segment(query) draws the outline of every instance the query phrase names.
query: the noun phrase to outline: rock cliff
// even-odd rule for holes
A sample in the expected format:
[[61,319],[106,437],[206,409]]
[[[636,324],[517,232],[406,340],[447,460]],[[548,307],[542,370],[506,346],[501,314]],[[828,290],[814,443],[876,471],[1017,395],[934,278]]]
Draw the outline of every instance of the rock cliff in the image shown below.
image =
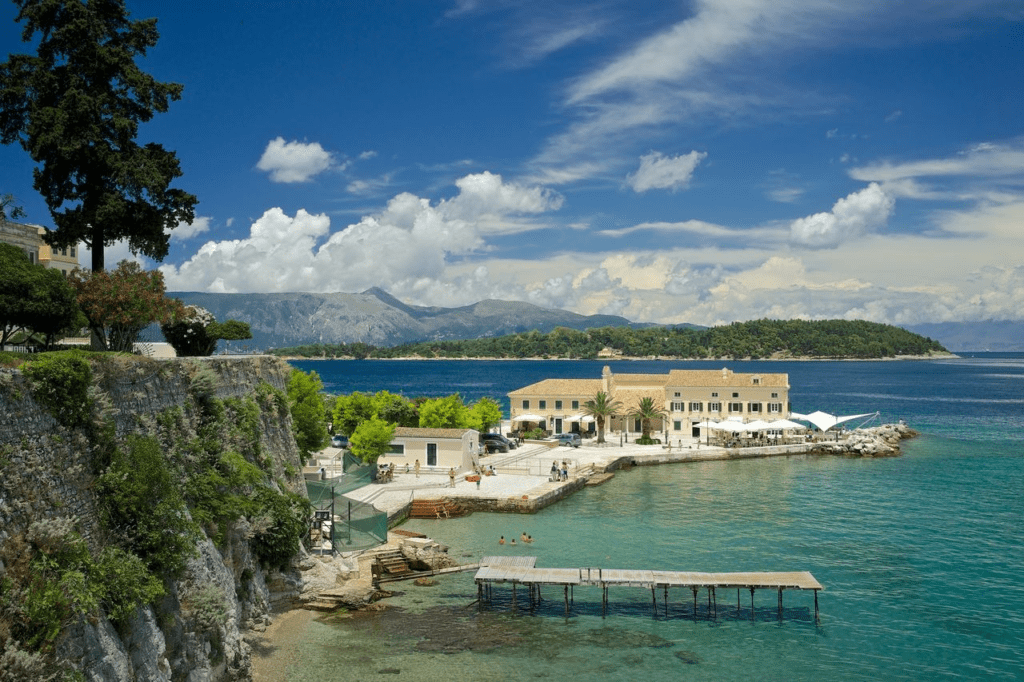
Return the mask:
[[[70,354],[67,363],[42,368],[0,369],[0,585],[0,680],[51,680],[76,670],[83,679],[97,682],[250,680],[250,648],[243,635],[268,623],[272,595],[267,583],[301,584],[294,558],[305,488],[284,392],[290,367],[282,361],[265,357],[171,360]],[[131,502],[142,490],[142,511],[131,516]]]

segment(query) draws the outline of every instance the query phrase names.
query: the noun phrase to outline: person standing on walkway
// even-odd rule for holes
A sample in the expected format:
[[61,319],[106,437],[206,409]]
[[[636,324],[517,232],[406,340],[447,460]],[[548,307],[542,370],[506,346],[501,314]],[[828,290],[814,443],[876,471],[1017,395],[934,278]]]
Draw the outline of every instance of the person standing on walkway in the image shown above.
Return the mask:
[[450,486],[450,487],[454,488],[455,486],[455,472],[454,468],[450,468],[449,472]]
[[567,462],[563,460],[562,463],[561,478],[564,482],[568,480],[568,467]]
[[559,471],[558,467],[557,462],[553,462],[551,469],[551,481],[559,481]]
[[415,476],[418,480],[419,477],[420,471],[420,462],[417,458],[414,465],[415,475]]

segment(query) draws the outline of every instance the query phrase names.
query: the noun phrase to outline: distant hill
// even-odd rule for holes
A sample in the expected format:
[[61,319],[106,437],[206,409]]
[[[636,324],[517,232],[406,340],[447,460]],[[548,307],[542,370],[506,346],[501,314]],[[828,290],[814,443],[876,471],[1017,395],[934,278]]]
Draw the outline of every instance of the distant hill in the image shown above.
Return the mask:
[[947,348],[954,352],[965,351],[1024,352],[1024,321],[984,321],[980,322],[950,322],[907,325],[908,330],[939,341]]
[[631,325],[626,318],[610,315],[585,315],[513,301],[486,300],[467,306],[453,308],[416,306],[405,304],[378,287],[359,293],[259,293],[227,294],[195,292],[169,292],[169,296],[208,309],[218,320],[237,319],[248,323],[254,335],[248,346],[259,350],[316,343],[365,343],[377,346],[392,346],[411,342],[482,338],[533,330],[547,332],[559,327],[583,330],[594,327]]

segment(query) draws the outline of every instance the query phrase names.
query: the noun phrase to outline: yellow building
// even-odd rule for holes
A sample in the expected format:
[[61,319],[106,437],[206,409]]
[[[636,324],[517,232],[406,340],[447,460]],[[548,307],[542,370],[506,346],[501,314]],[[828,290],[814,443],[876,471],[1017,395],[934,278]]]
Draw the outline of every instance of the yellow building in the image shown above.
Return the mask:
[[642,398],[649,397],[664,410],[664,418],[652,420],[652,433],[664,433],[668,436],[700,436],[701,422],[734,419],[742,421],[785,419],[789,414],[789,381],[786,373],[737,373],[725,368],[718,370],[672,370],[666,374],[615,374],[605,365],[600,379],[547,379],[508,393],[513,430],[537,426],[552,433],[589,432],[596,430],[594,424],[585,414],[583,406],[601,390],[620,405],[619,414],[612,418],[606,428],[613,432],[620,431],[628,435],[641,432],[640,420],[632,415]]
[[33,263],[40,264],[48,268],[59,269],[66,275],[78,266],[78,249],[74,247],[57,249],[47,245],[43,238],[47,231],[44,227],[28,224],[16,223],[0,219],[0,242],[12,244],[22,249]]

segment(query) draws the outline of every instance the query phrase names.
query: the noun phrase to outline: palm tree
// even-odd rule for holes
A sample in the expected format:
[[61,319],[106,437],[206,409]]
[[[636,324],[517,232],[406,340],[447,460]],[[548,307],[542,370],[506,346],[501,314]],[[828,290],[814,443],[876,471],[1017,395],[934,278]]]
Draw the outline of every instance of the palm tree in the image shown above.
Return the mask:
[[587,415],[594,417],[597,425],[598,435],[597,443],[601,444],[605,442],[604,437],[604,430],[605,420],[617,413],[621,405],[618,401],[611,399],[605,391],[598,391],[593,398],[585,403],[582,408]]
[[664,416],[666,412],[664,408],[657,405],[654,398],[648,396],[641,398],[631,415],[641,419],[642,435],[641,441],[650,441],[650,424],[653,419]]

